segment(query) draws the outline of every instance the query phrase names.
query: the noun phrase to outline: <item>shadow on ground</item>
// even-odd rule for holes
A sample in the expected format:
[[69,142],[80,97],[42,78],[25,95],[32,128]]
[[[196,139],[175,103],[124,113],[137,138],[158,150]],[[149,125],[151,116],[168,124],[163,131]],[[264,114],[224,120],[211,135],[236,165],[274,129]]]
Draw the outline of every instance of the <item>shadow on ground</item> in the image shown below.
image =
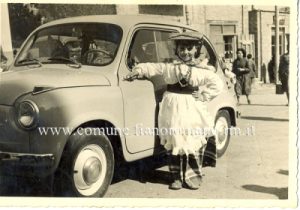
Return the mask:
[[281,169],[277,171],[278,174],[287,175],[289,175],[289,171],[287,170],[283,170]]
[[276,196],[280,199],[288,199],[288,190],[287,186],[286,188],[268,187],[257,185],[243,185],[242,187],[247,190],[257,192],[263,193],[272,194]]
[[244,105],[255,106],[270,106],[271,107],[278,106],[282,107],[282,106],[286,107],[288,105],[284,104],[280,105],[282,104],[252,104],[254,103],[248,104],[244,103],[240,103],[240,105]]
[[[268,187],[257,185],[243,185],[242,187],[247,190],[253,191],[256,192],[271,194],[275,195],[280,199],[288,199],[288,190],[287,186],[286,188]],[[281,169],[277,171],[278,174],[287,175],[287,176],[289,175],[289,171],[287,170],[283,170]]]
[[287,119],[283,119],[270,117],[266,117],[250,116],[241,116],[242,119],[253,120],[268,121],[281,121],[279,122],[290,121]]

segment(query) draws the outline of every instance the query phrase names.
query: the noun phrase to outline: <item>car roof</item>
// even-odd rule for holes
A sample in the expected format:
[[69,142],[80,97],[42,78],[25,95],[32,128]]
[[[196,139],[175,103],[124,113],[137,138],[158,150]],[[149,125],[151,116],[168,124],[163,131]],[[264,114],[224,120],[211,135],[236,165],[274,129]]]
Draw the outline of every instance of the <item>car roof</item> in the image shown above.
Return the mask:
[[46,27],[47,27],[60,24],[77,23],[91,22],[98,23],[109,23],[118,25],[122,27],[126,28],[139,24],[151,24],[168,25],[180,27],[192,30],[196,30],[187,25],[174,21],[172,21],[162,16],[148,15],[91,15],[89,16],[82,16],[66,18],[53,21],[50,22],[43,25],[38,28],[40,29]]

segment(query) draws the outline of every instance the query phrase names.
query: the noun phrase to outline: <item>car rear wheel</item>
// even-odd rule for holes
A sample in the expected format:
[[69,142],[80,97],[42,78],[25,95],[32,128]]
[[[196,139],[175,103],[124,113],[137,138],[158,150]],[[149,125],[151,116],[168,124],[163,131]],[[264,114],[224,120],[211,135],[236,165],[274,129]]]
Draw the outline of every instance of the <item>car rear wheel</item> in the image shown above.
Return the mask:
[[71,138],[62,157],[62,160],[59,169],[59,175],[56,179],[56,186],[58,182],[60,186],[55,189],[60,189],[63,196],[95,197],[102,197],[106,192],[111,182],[113,176],[114,164],[113,148],[108,138],[104,134],[100,135],[81,135],[74,133]]
[[229,129],[231,125],[230,116],[228,111],[226,110],[220,110],[217,115],[215,121],[216,138],[216,142],[217,156],[219,157],[223,156],[229,144],[230,138],[230,134]]

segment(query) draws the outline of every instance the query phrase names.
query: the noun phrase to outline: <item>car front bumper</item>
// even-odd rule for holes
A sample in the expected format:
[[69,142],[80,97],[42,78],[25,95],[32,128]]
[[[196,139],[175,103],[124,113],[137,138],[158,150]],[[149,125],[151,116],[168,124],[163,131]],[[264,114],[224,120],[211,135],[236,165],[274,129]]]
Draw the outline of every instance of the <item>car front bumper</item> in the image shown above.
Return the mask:
[[3,175],[27,176],[36,176],[43,177],[48,176],[51,172],[51,170],[55,162],[55,159],[53,154],[36,154],[22,153],[18,153],[4,152],[0,151],[0,169],[1,167],[0,173]]

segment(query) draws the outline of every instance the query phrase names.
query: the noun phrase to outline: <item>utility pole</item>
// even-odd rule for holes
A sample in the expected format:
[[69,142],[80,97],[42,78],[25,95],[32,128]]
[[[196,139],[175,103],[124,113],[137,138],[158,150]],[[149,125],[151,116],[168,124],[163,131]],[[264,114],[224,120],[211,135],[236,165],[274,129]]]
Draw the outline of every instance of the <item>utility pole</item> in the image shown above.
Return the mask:
[[186,24],[189,25],[190,25],[190,19],[189,14],[190,16],[188,7],[186,4],[184,7],[186,20]]
[[275,6],[275,69],[276,75],[275,73],[276,81],[276,85],[279,84],[279,67],[278,69],[279,65],[279,13],[278,6]]
[[242,17],[241,16],[242,29],[242,33],[244,36],[244,7],[242,4],[241,9],[241,15]]

